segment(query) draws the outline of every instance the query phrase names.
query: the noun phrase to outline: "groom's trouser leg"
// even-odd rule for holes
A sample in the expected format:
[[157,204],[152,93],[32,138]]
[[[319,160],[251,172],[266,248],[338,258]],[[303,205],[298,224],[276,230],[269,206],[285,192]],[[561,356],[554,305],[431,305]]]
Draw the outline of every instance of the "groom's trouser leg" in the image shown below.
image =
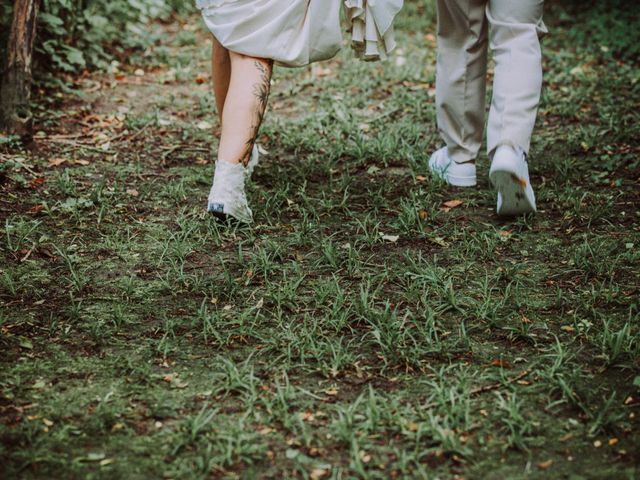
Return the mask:
[[436,102],[438,129],[448,148],[449,154],[454,161],[460,163],[476,159],[481,145],[484,123],[487,61],[488,25],[485,12],[486,0],[437,0],[438,18],[438,53],[436,83]]
[[546,32],[542,19],[544,0],[488,0],[486,15],[491,27],[490,44],[495,64],[492,102],[489,115],[487,135],[487,145],[490,155],[500,144],[509,144],[520,147],[527,153],[529,149],[531,136],[535,123],[542,83],[541,53],[539,35]]

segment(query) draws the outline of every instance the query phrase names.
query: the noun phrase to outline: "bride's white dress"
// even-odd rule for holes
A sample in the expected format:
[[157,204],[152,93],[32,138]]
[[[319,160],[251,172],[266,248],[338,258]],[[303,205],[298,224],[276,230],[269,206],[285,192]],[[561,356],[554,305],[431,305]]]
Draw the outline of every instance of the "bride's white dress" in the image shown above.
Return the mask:
[[[232,51],[256,57],[272,59],[281,65],[295,67],[330,58],[336,55],[342,44],[340,21],[341,0],[195,0],[209,30],[224,47]],[[358,54],[366,60],[375,60],[388,53],[395,47],[393,21],[403,4],[403,0],[345,0],[345,14],[351,25],[353,46]]]

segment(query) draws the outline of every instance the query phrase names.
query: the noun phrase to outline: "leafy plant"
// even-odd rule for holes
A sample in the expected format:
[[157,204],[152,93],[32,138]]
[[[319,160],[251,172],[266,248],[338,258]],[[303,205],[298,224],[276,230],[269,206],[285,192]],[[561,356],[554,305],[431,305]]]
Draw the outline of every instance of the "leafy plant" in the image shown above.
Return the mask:
[[[86,69],[105,69],[111,60],[131,50],[141,50],[151,45],[159,38],[149,27],[156,20],[168,20],[172,15],[189,13],[193,10],[193,2],[179,2],[175,0],[116,0],[105,2],[94,0],[43,0],[38,18],[38,35],[35,47],[36,55],[36,69],[53,73],[78,73]],[[0,55],[4,58],[12,16],[12,5],[2,4],[0,8]]]

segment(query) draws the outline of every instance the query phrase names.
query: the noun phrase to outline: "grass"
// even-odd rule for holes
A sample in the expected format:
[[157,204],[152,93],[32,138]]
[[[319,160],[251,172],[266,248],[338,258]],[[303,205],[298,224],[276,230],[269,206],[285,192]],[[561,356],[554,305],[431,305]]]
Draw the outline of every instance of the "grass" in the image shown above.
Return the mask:
[[[431,2],[409,2],[398,25],[399,51],[384,64],[358,64],[347,51],[332,62],[301,70],[277,69],[270,108],[259,142],[268,152],[249,189],[256,220],[254,227],[221,226],[203,212],[212,169],[208,122],[217,127],[208,80],[208,43],[196,17],[149,55],[144,75],[96,75],[76,81],[81,96],[41,103],[35,144],[24,149],[13,139],[2,144],[0,216],[0,475],[6,478],[632,478],[638,477],[640,388],[638,159],[640,66],[625,45],[634,39],[597,30],[600,20],[616,23],[623,13],[619,2],[594,11],[552,1],[546,14],[552,34],[544,40],[545,88],[530,161],[540,205],[539,215],[504,221],[494,217],[494,196],[484,175],[478,189],[454,190],[428,176],[427,154],[438,146],[433,98],[435,53],[433,38],[435,11]],[[599,47],[582,29],[592,28]],[[479,170],[489,169],[484,155]]]

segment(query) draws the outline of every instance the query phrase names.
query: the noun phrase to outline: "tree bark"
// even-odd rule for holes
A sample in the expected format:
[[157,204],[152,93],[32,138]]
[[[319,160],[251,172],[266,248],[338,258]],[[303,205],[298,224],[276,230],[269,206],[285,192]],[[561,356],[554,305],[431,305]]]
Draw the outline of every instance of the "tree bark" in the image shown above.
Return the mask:
[[32,127],[32,115],[30,107],[30,100],[32,73],[32,57],[34,42],[36,34],[36,21],[39,8],[39,0],[15,0],[11,30],[7,48],[7,55],[5,67],[1,74],[0,85],[0,130],[11,135],[30,136]]

